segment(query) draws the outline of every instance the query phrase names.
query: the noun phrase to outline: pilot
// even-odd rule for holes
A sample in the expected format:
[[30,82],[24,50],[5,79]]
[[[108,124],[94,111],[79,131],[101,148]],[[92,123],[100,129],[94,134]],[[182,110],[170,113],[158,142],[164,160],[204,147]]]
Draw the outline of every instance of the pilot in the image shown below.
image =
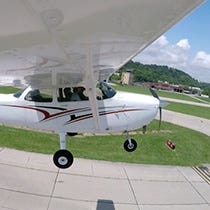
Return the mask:
[[42,102],[43,99],[42,99],[39,89],[34,89],[36,90],[31,91],[31,97],[32,101],[38,102]]

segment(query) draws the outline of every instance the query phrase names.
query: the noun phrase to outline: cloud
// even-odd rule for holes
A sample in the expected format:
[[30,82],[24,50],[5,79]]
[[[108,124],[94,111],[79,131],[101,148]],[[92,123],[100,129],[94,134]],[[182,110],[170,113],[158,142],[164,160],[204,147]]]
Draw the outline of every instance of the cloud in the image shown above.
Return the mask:
[[197,67],[203,68],[210,69],[210,54],[208,54],[203,51],[198,51],[196,55],[192,62],[192,66],[193,65]]
[[179,41],[176,45],[184,50],[189,50],[191,47],[188,41],[188,39],[183,39]]
[[170,44],[166,37],[167,36],[162,36],[154,42],[147,48],[141,53],[134,58],[133,60],[148,64],[152,64],[167,65],[177,68],[181,68],[185,67],[188,63],[188,58],[189,50],[191,47],[187,39],[180,40],[179,42],[174,45]]
[[150,64],[165,65],[179,69],[184,71],[189,74],[194,78],[199,80],[200,81],[209,82],[210,84],[210,55],[203,51],[197,52],[193,59],[191,58],[190,54],[191,46],[188,39],[183,39],[179,40],[176,44],[171,44],[167,39],[167,37],[163,35],[158,39],[154,42],[147,48],[134,58],[133,60],[136,61],[146,64]]
[[161,36],[160,38],[156,40],[153,44],[159,45],[160,46],[167,46],[169,43],[166,37],[165,36]]

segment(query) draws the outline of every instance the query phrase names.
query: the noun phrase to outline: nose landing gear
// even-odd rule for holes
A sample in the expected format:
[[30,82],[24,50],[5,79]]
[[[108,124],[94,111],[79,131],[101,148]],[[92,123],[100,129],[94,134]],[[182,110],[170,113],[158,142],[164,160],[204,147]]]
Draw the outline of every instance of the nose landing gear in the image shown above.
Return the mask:
[[73,164],[73,158],[74,160],[72,153],[70,151],[66,150],[59,150],[54,154],[53,159],[54,163],[58,168],[65,169],[69,167]]
[[126,136],[127,134],[127,139],[124,143],[124,148],[127,152],[131,152],[135,151],[137,147],[137,143],[134,139],[130,138],[129,134],[128,133],[127,131]]
[[61,133],[59,134],[60,138],[60,147],[61,149],[56,152],[53,157],[53,161],[55,165],[59,168],[64,169],[68,168],[73,164],[74,158],[71,152],[67,150],[66,149],[66,135],[65,133]]

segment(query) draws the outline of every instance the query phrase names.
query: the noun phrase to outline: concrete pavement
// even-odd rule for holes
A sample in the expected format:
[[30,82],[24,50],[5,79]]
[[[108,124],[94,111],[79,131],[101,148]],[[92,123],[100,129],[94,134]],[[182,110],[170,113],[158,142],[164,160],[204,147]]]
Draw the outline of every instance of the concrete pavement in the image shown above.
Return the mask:
[[61,210],[157,210],[198,210],[210,210],[210,187],[191,167],[183,167],[161,166],[120,163],[116,163],[92,160],[76,159],[71,169],[63,170],[59,170],[53,165],[51,155],[46,155],[19,151],[15,150],[0,148],[0,210]]
[[180,103],[185,104],[197,106],[210,108],[210,103],[206,102],[207,103],[201,102],[196,102],[183,100],[177,99],[172,98],[160,97],[160,99],[165,101],[172,102]]
[[[194,116],[180,113],[167,110],[164,110],[163,108],[162,120],[168,122],[179,125],[185,127],[190,128],[190,129],[198,131],[207,135],[210,136],[210,120],[207,119]],[[158,119],[159,119],[159,115],[155,118]]]

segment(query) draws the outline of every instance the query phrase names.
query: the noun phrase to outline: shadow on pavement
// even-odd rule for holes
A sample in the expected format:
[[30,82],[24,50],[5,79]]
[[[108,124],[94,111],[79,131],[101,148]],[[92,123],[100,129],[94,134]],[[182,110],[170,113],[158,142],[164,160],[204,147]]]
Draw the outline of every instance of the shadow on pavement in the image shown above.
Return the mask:
[[97,202],[97,206],[96,210],[115,210],[114,204],[112,200],[107,200],[99,199]]

